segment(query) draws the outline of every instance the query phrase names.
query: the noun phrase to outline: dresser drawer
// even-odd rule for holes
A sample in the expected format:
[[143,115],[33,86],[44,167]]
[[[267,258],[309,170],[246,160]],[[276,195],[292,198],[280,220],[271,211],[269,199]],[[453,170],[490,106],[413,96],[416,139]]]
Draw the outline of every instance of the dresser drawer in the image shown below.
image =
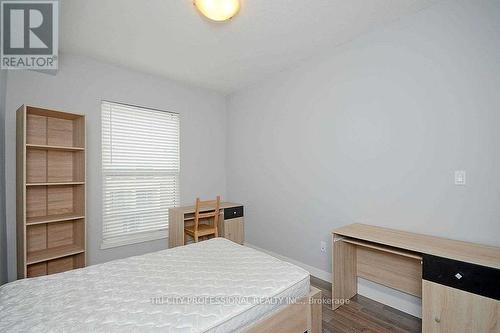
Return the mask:
[[239,244],[243,245],[244,243],[244,219],[242,218],[234,218],[232,219],[226,219],[224,222],[224,232],[223,237],[232,241]]
[[423,279],[429,281],[479,295],[495,299],[500,301],[500,270],[493,268],[439,257],[428,255],[423,255]]
[[225,208],[224,211],[224,219],[227,220],[229,219],[243,217],[243,206],[236,206],[238,207]]

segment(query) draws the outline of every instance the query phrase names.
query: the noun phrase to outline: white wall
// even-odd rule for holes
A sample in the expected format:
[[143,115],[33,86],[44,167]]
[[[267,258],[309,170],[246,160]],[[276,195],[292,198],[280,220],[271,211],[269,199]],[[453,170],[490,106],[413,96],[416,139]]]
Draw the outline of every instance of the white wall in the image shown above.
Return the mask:
[[[500,0],[468,0],[464,1],[445,1],[358,38],[334,50],[323,50],[320,55],[257,85],[233,94],[228,100],[227,188],[229,199],[246,204],[246,238],[249,243],[288,257],[327,272],[331,272],[330,233],[334,228],[357,222],[499,246],[500,224],[500,93]],[[454,170],[466,170],[468,185],[454,186]],[[320,253],[320,241],[326,241],[329,246],[327,254]]]
[[4,166],[5,160],[4,146],[5,116],[5,106],[6,86],[7,72],[4,70],[0,70],[0,285],[7,281],[7,254],[5,213],[5,170]]
[[15,231],[15,111],[21,104],[27,104],[71,112],[87,114],[87,205],[88,263],[92,264],[167,248],[167,239],[104,250],[100,250],[102,221],[101,210],[100,105],[102,99],[161,109],[181,113],[181,203],[193,203],[196,197],[213,197],[218,194],[225,196],[225,135],[226,131],[225,98],[220,94],[101,63],[85,58],[63,54],[60,58],[60,69],[56,76],[26,71],[10,71],[7,84],[6,144],[6,157],[7,223],[9,280],[16,277]]

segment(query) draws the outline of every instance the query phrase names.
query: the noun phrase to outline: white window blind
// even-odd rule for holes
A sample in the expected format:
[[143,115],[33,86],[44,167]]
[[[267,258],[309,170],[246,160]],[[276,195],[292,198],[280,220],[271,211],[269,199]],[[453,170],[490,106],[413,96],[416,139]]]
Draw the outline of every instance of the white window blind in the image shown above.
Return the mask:
[[179,115],[174,113],[103,101],[102,106],[102,163],[103,185],[103,248],[167,237],[168,219],[168,209],[179,205]]

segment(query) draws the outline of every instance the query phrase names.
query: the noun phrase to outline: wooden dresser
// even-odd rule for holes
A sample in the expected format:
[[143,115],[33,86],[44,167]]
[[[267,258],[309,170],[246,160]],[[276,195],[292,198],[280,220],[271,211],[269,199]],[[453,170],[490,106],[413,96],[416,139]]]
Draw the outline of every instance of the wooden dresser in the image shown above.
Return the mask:
[[357,276],[412,295],[422,298],[422,332],[469,332],[474,333],[485,332],[500,333],[500,248],[469,243],[361,224],[353,224],[334,230],[332,234],[333,282],[332,288],[333,308],[341,306],[345,301],[357,294]]
[[[219,237],[223,237],[231,240],[239,244],[244,244],[244,208],[242,204],[225,202],[221,202],[219,223],[218,227],[219,233]],[[184,226],[194,222],[195,206],[183,206],[169,209],[169,248],[184,245]]]

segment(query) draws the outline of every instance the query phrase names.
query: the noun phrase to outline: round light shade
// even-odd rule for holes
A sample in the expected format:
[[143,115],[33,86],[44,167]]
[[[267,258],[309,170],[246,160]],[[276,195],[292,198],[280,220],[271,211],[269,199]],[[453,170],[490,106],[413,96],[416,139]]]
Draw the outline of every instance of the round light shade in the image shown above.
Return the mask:
[[224,21],[229,19],[233,17],[238,11],[240,7],[240,0],[194,0],[194,4],[203,15],[212,20],[217,21]]

